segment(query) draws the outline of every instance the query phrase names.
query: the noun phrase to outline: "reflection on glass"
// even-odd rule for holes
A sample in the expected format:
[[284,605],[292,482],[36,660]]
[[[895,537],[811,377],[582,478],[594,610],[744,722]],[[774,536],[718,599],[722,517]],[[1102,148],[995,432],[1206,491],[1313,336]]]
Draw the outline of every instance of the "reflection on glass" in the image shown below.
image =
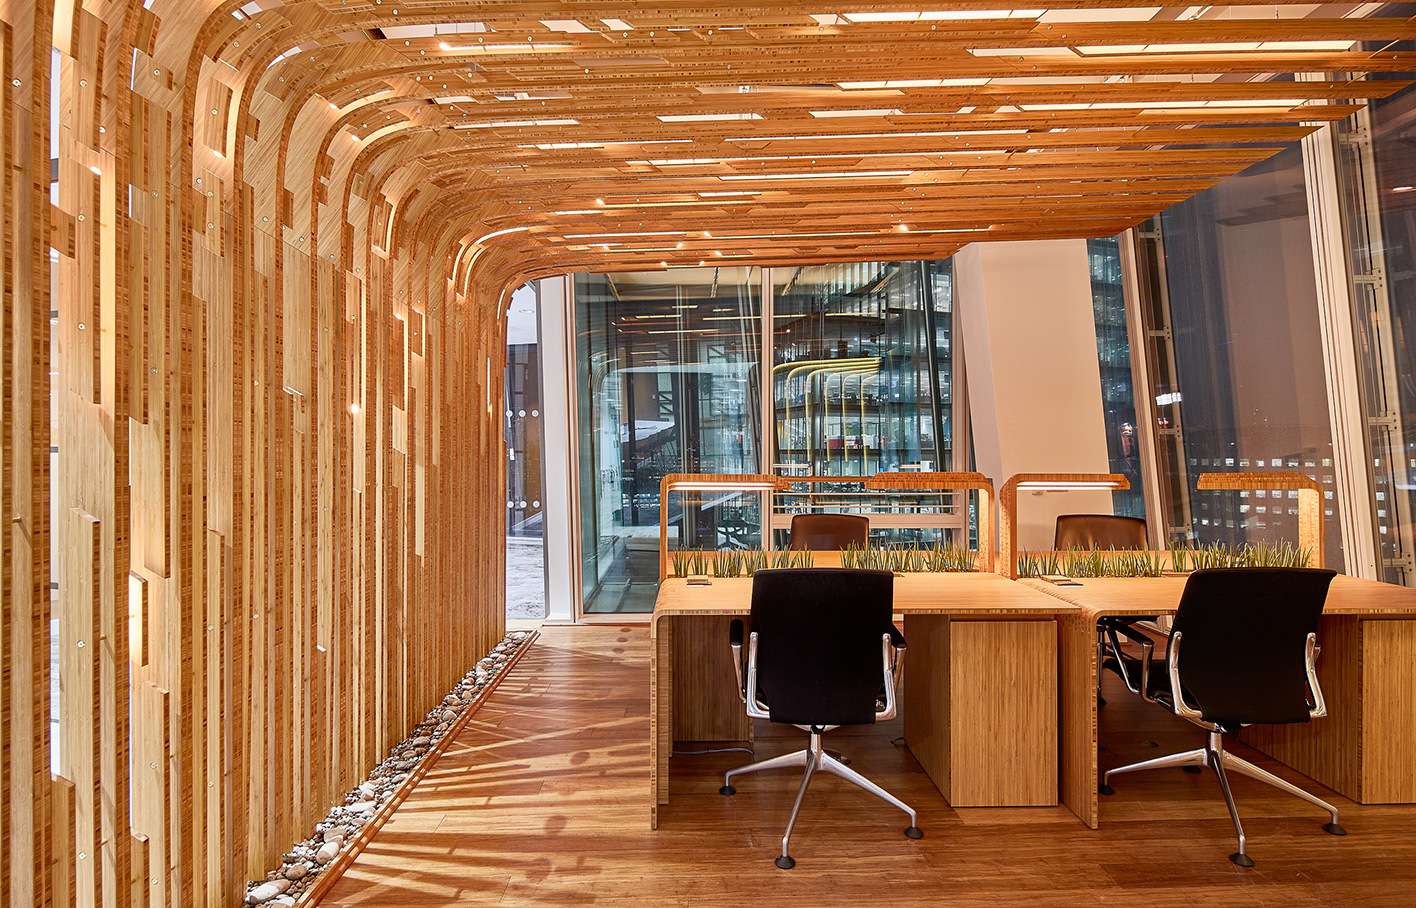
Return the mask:
[[[575,290],[583,604],[584,612],[651,611],[657,591],[660,481],[669,473],[757,473],[758,381],[760,337],[759,270],[746,268],[704,268],[628,274],[576,275]],[[760,544],[759,494],[670,496],[670,547],[726,548]]]
[[[1156,403],[1177,406],[1183,415],[1182,443],[1190,507],[1188,535],[1199,542],[1296,541],[1298,534],[1296,491],[1200,492],[1193,487],[1199,472],[1298,471],[1314,477],[1330,490],[1334,482],[1331,437],[1301,153],[1296,144],[1164,212],[1160,217],[1176,380]],[[1341,537],[1327,491],[1327,566],[1342,569]],[[1161,462],[1161,470],[1176,471],[1177,464]]]
[[[952,273],[949,261],[935,262],[827,264],[773,270],[772,379],[774,446],[772,468],[785,476],[867,476],[886,471],[952,469],[951,414]],[[938,530],[885,533],[892,539],[938,539]],[[848,496],[860,487],[839,484],[831,488]],[[829,502],[819,498],[814,503],[824,510],[840,509]]]
[[1110,473],[1124,474],[1129,479],[1130,489],[1113,491],[1113,512],[1118,515],[1146,518],[1136,421],[1130,347],[1128,338],[1119,246],[1116,238],[1087,240]]
[[[1375,524],[1380,578],[1393,583],[1416,584],[1412,515],[1416,512],[1416,344],[1416,153],[1416,91],[1411,86],[1388,98],[1370,101],[1368,108],[1342,122],[1340,181],[1352,275],[1353,306],[1373,495],[1370,505]],[[1413,74],[1388,73],[1373,78],[1413,79]]]

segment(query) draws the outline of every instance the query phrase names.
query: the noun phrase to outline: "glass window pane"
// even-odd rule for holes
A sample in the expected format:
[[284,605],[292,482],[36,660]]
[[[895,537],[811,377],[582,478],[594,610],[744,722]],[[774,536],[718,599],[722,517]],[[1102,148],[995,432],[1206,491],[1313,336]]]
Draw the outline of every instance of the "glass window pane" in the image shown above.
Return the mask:
[[[753,268],[709,268],[575,276],[575,291],[583,599],[585,613],[651,611],[657,591],[660,481],[669,473],[758,473],[760,306],[760,270]],[[730,548],[761,544],[758,495],[673,498],[669,501],[670,547]]]
[[[867,476],[886,471],[953,469],[952,434],[952,273],[949,261],[931,262],[830,264],[774,269],[772,387],[774,420],[773,470],[787,476]],[[940,532],[903,529],[874,535],[895,539],[938,539]],[[832,485],[832,489],[848,495],[859,487]]]
[[1119,242],[1116,238],[1087,240],[1096,328],[1097,345],[1110,472],[1126,475],[1131,488],[1113,492],[1113,512],[1118,515],[1145,518],[1146,514],[1136,421],[1131,359],[1122,282]]
[[[1312,476],[1331,490],[1334,480],[1330,426],[1301,151],[1296,144],[1164,212],[1161,216],[1176,382],[1165,402],[1179,407],[1191,509],[1189,535],[1201,542],[1298,541],[1297,500],[1230,492],[1198,492],[1193,485],[1201,472],[1296,471]],[[1326,565],[1342,569],[1341,533],[1329,499]]]

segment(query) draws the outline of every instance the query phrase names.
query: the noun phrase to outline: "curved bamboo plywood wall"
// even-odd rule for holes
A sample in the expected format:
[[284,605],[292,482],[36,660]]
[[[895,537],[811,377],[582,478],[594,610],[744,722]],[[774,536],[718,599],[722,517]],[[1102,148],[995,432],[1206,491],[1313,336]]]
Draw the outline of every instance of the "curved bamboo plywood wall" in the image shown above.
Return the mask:
[[[1367,6],[1194,7],[1165,0],[1103,4],[1150,10],[1058,13],[1047,1],[1000,19],[992,2],[946,2],[922,20],[916,3],[869,3],[872,15],[822,14],[820,3],[719,4],[412,0],[150,0],[0,0],[0,147],[4,211],[0,465],[4,513],[0,774],[0,894],[11,905],[233,905],[246,877],[263,872],[502,632],[503,455],[500,420],[506,291],[528,277],[577,270],[945,256],[973,240],[1111,235],[1240,169],[1401,82],[1272,81],[1273,74],[1413,71],[1413,54],[1354,46],[1416,37],[1409,20],[1321,19]],[[50,615],[58,619],[62,777],[48,774]],[[49,139],[51,44],[59,76],[57,145]],[[49,597],[51,532],[57,541],[58,599]],[[45,458],[52,442],[59,458],[52,490]]]

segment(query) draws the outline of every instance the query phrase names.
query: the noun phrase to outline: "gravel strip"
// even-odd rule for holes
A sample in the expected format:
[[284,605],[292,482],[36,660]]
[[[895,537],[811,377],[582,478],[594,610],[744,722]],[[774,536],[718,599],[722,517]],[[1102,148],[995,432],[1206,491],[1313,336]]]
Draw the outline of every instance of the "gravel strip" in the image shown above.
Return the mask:
[[514,653],[532,637],[531,631],[515,631],[510,633],[473,667],[413,731],[409,737],[392,748],[388,756],[374,768],[367,780],[346,794],[342,803],[331,808],[324,820],[316,825],[313,835],[296,844],[283,856],[281,865],[267,874],[265,879],[248,881],[244,905],[294,906],[302,893],[312,886],[319,875],[407,778],[409,774],[447,732],[463,712],[492,681],[505,671]]

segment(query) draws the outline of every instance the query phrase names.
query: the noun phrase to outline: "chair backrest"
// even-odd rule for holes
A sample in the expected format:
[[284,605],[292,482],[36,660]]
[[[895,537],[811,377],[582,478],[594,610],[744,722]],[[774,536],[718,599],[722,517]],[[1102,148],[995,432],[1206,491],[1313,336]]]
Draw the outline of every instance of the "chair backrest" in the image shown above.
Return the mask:
[[887,571],[813,568],[758,570],[753,576],[750,631],[758,636],[757,677],[773,721],[802,725],[872,724],[875,720],[875,708],[883,677],[882,636],[889,632],[893,607],[893,574]]
[[1146,521],[1141,518],[1095,514],[1067,514],[1056,517],[1054,549],[1061,551],[1071,548],[1090,549],[1142,550],[1148,548]]
[[1180,634],[1178,674],[1188,698],[1205,719],[1229,730],[1245,724],[1283,724],[1310,720],[1305,654],[1307,636],[1316,631],[1334,570],[1295,568],[1233,568],[1194,571],[1187,581],[1174,620],[1171,635]]
[[794,550],[806,550],[821,551],[842,550],[852,543],[862,547],[868,543],[869,531],[869,520],[865,516],[828,513],[816,514],[798,514],[793,516],[790,529],[790,548]]

